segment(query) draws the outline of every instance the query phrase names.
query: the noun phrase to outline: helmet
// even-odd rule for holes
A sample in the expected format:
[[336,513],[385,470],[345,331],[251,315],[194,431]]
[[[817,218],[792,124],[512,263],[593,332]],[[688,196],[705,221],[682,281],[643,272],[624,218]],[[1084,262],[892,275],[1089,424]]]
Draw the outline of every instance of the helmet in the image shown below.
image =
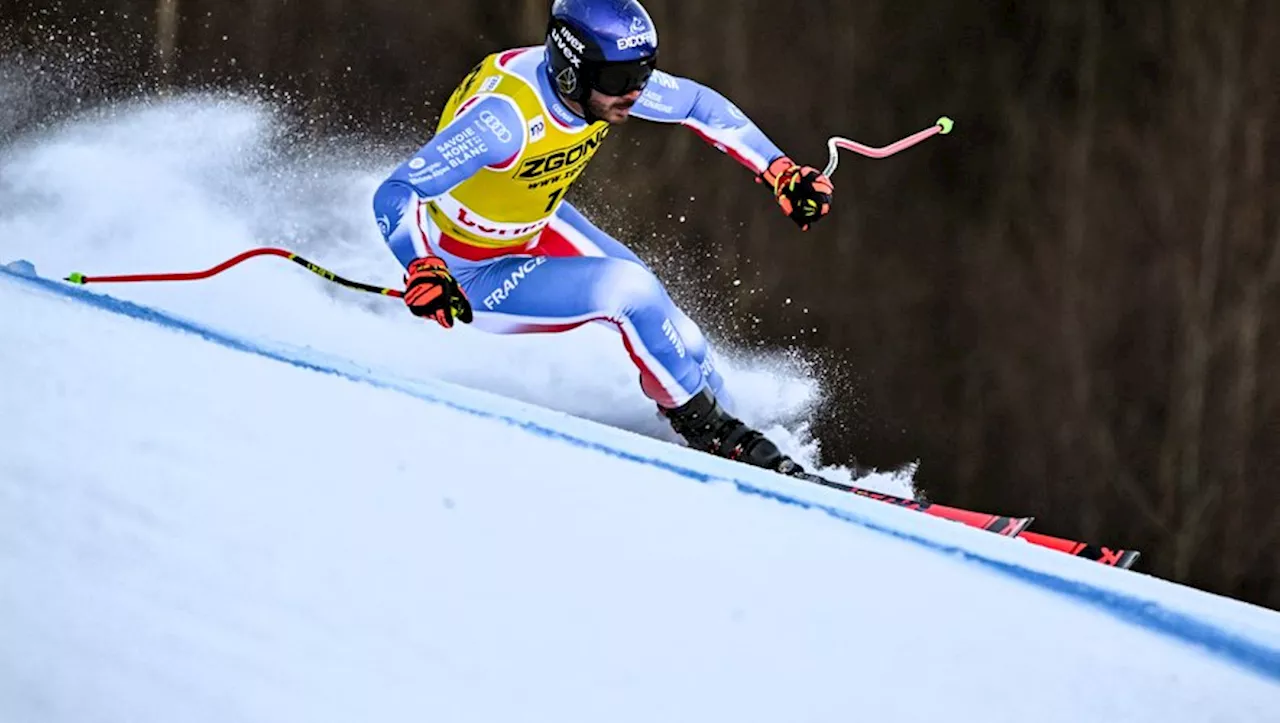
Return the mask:
[[648,13],[637,0],[554,0],[548,26],[546,42],[548,72],[555,87],[568,99],[584,104],[592,88],[610,96],[619,96],[644,88],[656,65],[658,42],[656,29]]

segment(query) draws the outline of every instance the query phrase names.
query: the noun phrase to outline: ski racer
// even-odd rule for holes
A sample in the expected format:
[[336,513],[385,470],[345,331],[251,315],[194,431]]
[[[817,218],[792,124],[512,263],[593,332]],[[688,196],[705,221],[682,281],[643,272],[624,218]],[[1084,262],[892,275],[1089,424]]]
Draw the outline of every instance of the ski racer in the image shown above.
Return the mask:
[[797,165],[725,97],[702,84],[657,70],[658,35],[650,16],[637,0],[554,0],[544,45],[510,50],[488,56],[467,75],[448,100],[434,137],[383,181],[373,197],[374,214],[385,241],[407,271],[405,301],[410,311],[451,329],[456,319],[494,333],[558,332],[596,321],[615,326],[639,373],[641,387],[691,447],[787,474],[805,473],[772,442],[734,416],[707,343],[697,325],[676,306],[652,271],[628,248],[594,225],[564,197],[612,128],[632,117],[687,127],[749,169],[770,188],[782,211],[804,228],[829,213],[834,188],[830,180],[812,167]]

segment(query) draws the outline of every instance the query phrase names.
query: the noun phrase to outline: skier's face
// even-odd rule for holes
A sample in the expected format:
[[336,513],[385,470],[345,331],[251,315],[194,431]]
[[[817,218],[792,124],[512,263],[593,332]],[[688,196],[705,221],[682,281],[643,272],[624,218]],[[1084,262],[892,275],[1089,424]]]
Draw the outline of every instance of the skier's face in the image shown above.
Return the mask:
[[630,116],[630,110],[641,95],[642,90],[634,90],[622,96],[610,96],[593,89],[588,100],[588,108],[594,116],[611,124],[623,124]]

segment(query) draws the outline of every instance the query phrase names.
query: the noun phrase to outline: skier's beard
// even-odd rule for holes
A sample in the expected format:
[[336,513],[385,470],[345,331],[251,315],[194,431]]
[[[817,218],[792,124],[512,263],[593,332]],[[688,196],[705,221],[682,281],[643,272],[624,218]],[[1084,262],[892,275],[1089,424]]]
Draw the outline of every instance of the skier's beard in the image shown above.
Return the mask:
[[594,117],[612,124],[623,124],[630,118],[630,111],[637,99],[624,96],[607,96],[593,91],[587,102],[590,113]]

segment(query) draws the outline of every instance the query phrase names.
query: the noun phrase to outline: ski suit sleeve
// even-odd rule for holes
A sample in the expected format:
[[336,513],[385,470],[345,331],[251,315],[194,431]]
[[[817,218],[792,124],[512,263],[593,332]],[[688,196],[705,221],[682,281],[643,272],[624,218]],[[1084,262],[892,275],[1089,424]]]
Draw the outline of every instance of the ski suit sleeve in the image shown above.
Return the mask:
[[716,149],[726,153],[757,174],[763,173],[771,161],[785,154],[739,109],[719,92],[692,80],[675,76],[656,70],[633,109],[631,115],[646,120],[668,123],[678,123],[690,128]]
[[373,201],[374,214],[384,239],[404,266],[426,251],[414,246],[413,199],[439,197],[487,166],[503,164],[522,152],[525,142],[524,125],[519,111],[512,100],[497,95],[482,96],[469,105],[412,156],[399,166],[376,190]]

